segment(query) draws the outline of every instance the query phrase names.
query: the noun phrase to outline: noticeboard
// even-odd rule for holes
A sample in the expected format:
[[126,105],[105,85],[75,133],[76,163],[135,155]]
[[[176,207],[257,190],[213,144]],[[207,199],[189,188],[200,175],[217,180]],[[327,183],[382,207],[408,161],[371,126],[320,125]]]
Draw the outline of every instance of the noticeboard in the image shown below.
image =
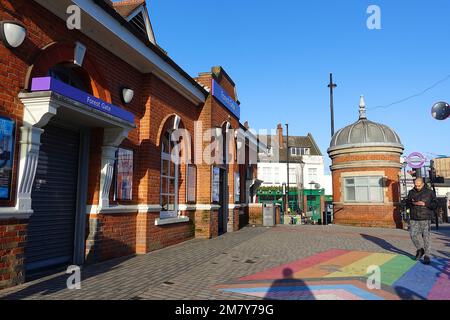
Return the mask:
[[12,119],[0,117],[0,200],[10,200],[11,194],[12,175],[13,167],[14,148],[15,138],[15,123]]
[[116,177],[117,199],[120,200],[132,200],[133,173],[133,151],[131,150],[123,149],[119,148],[117,152],[117,173]]
[[197,174],[197,170],[196,166],[192,164],[188,164],[186,170],[187,168],[187,176],[186,181],[187,179],[186,196],[186,201],[189,203],[195,203],[196,201],[196,190]]

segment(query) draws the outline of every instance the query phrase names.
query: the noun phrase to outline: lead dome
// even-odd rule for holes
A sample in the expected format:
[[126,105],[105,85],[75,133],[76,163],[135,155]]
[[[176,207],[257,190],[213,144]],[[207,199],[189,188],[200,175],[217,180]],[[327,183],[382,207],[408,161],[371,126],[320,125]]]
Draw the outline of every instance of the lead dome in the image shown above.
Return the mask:
[[359,110],[359,119],[354,123],[343,128],[336,132],[332,138],[330,145],[330,151],[344,147],[355,147],[378,146],[382,146],[403,147],[400,138],[396,132],[388,126],[367,120],[365,101],[363,96],[361,96]]

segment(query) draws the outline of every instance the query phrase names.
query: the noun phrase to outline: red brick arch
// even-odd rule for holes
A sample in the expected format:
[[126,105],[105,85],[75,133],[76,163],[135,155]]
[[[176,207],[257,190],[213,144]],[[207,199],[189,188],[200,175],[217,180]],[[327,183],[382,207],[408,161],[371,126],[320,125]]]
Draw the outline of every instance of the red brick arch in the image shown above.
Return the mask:
[[[161,148],[161,140],[162,136],[164,133],[168,128],[168,126],[172,124],[172,121],[175,116],[179,116],[180,117],[180,121],[179,128],[187,130],[187,129],[184,122],[183,123],[183,118],[177,114],[173,113],[168,115],[162,120],[158,130],[156,145],[159,148]],[[193,136],[191,132],[189,132],[190,136],[190,146],[188,146],[182,142],[183,143],[181,147],[181,158],[185,158],[188,155],[190,156],[185,160],[192,160],[194,156],[194,147],[193,142],[194,144]],[[189,154],[186,154],[186,152],[189,152]]]
[[[74,57],[75,44],[67,42],[56,42],[50,44],[43,48],[41,53],[37,57],[32,66],[28,70],[26,82],[26,88],[30,89],[31,85],[31,78],[38,77],[46,76],[49,69],[57,64],[64,63],[73,63]],[[88,49],[81,68],[86,72],[90,80],[93,93],[94,96],[107,102],[111,103],[111,95],[105,79],[99,71],[94,58],[89,53]]]
[[178,116],[180,117],[180,121],[179,128],[185,128],[185,126],[182,117],[174,113],[171,114],[167,115],[166,115],[162,121],[159,127],[156,142],[156,146],[160,148],[162,134],[166,131],[168,126],[171,122],[172,118],[176,117],[174,116]]

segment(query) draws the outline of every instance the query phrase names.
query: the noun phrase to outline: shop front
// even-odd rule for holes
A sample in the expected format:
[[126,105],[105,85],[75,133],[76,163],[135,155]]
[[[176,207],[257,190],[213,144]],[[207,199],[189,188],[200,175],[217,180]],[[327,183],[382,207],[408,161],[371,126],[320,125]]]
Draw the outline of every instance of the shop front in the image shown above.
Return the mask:
[[[31,93],[21,93],[19,97],[24,106],[24,120],[21,130],[18,190],[16,207],[18,211],[32,213],[28,222],[27,237],[27,244],[25,248],[25,269],[27,277],[31,277],[42,270],[48,271],[55,267],[73,264],[80,264],[84,262],[88,180],[90,134],[92,128],[103,128],[103,142],[101,155],[105,167],[112,166],[115,159],[115,150],[135,127],[133,114],[93,96],[88,93],[50,77],[32,78]],[[102,174],[102,189],[109,190],[111,181],[111,170],[105,170]]]

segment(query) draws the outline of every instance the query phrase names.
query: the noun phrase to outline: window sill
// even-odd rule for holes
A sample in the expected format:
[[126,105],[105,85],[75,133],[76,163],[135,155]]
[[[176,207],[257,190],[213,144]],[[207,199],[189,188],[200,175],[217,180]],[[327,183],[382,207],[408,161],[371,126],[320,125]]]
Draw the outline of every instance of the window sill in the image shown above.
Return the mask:
[[0,220],[7,219],[29,219],[33,212],[32,210],[18,210],[14,207],[1,207],[0,210]]
[[158,218],[155,220],[155,224],[156,226],[167,225],[172,224],[189,222],[190,221],[189,217],[183,216],[175,218],[166,218],[164,219]]
[[137,213],[138,211],[137,207],[135,206],[117,205],[115,206],[111,206],[107,208],[103,208],[99,209],[98,213],[105,214],[118,214],[133,213]]
[[364,206],[378,206],[389,205],[393,203],[391,202],[343,202],[338,204],[347,205],[354,205],[359,206],[357,205]]

